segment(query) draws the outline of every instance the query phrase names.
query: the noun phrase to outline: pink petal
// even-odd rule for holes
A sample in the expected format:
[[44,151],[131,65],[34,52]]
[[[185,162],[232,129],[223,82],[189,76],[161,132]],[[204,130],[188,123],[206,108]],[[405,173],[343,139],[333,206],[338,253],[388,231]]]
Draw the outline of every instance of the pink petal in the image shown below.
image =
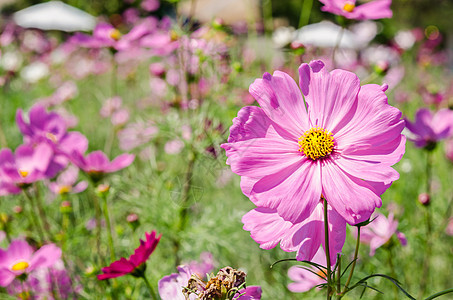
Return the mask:
[[392,0],[375,0],[360,5],[356,7],[352,13],[350,18],[360,20],[380,19],[385,18],[391,18],[393,14],[390,8]]
[[327,201],[351,226],[367,220],[372,214],[376,207],[380,207],[382,203],[380,197],[375,194],[372,187],[364,181],[347,174],[333,162],[329,160],[325,160],[322,166],[322,192]]
[[115,172],[122,169],[127,167],[130,165],[131,165],[135,158],[135,155],[124,153],[115,158],[110,164],[106,171],[109,172]]
[[60,248],[53,244],[49,244],[42,247],[34,253],[34,254],[30,261],[30,265],[29,270],[31,271],[38,268],[47,268],[51,266],[57,262],[61,257],[62,252]]
[[309,129],[308,119],[303,99],[295,81],[287,74],[276,70],[273,75],[266,73],[263,75],[263,79],[257,79],[250,86],[249,91],[257,101],[266,114],[270,119],[284,128],[296,139],[300,137],[305,131]]
[[0,268],[0,286],[5,287],[6,287],[11,284],[11,283],[15,278],[16,277],[15,274],[8,269],[6,268]]
[[14,260],[24,260],[29,261],[33,253],[33,249],[26,241],[22,240],[13,240],[9,246],[7,251],[9,259]]

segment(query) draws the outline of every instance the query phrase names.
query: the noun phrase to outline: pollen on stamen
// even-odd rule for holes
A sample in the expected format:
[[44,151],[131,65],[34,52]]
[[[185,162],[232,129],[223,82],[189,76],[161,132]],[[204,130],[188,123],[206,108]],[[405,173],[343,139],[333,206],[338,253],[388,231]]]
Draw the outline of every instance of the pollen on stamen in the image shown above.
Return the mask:
[[334,146],[334,139],[331,133],[325,129],[318,127],[314,127],[307,131],[300,137],[298,142],[299,146],[299,151],[304,153],[310,159],[314,160],[325,157],[330,154],[333,150]]
[[28,263],[24,261],[21,261],[17,263],[12,266],[11,269],[13,271],[21,271],[26,270],[29,266],[29,264]]
[[353,11],[355,8],[355,4],[351,2],[346,2],[344,5],[343,10],[347,12],[353,12]]
[[49,132],[47,133],[46,134],[46,138],[47,138],[53,142],[53,143],[57,143],[58,140],[57,139],[56,135],[53,134]]
[[19,175],[23,178],[27,177],[29,173],[28,171],[24,170],[18,170]]

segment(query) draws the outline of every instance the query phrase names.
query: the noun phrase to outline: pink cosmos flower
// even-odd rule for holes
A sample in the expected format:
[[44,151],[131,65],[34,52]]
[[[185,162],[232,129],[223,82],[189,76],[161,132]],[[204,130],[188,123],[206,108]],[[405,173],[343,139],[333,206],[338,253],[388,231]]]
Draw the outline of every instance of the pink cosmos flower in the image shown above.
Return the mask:
[[[312,271],[302,268],[298,266],[292,266],[288,271],[289,278],[295,282],[288,284],[288,288],[291,292],[298,293],[306,292],[316,286],[320,284],[326,283],[326,271],[324,268],[324,272],[312,266],[306,267]],[[324,249],[319,248],[312,260],[313,262],[323,266],[326,265],[326,255],[323,250]]]
[[250,92],[262,107],[248,106],[240,110],[231,127],[228,143],[222,145],[228,157],[227,161],[233,172],[241,176],[241,190],[257,206],[274,210],[281,218],[294,224],[302,222],[310,216],[316,208],[321,197],[325,198],[331,207],[351,225],[366,221],[375,209],[382,204],[380,195],[400,176],[391,166],[400,160],[405,151],[405,137],[401,134],[404,124],[399,110],[389,105],[385,93],[387,86],[369,85],[360,86],[359,79],[355,74],[342,70],[327,71],[322,60],[299,66],[299,83],[302,94],[293,79],[285,73],[277,71],[273,74],[265,73],[262,79],[257,79],[250,87]]
[[107,173],[112,173],[127,167],[132,163],[135,157],[134,155],[125,153],[118,156],[110,162],[108,158],[102,151],[98,150],[90,153],[85,156],[78,152],[74,151],[71,157],[72,162],[78,167],[87,173],[93,178],[98,179]]
[[10,149],[6,148],[0,151],[0,178],[2,178],[5,183],[10,183],[16,186],[15,193],[20,193],[20,187],[46,178],[46,174],[53,156],[53,150],[46,144],[42,143],[35,148],[25,145],[18,146],[14,154]]
[[[387,218],[383,215],[379,213],[376,213],[376,219],[366,226],[361,228],[360,241],[366,244],[370,244],[370,251],[369,255],[374,256],[376,249],[380,247],[389,242],[393,235],[396,235],[402,245],[405,246],[407,245],[407,240],[404,234],[397,230],[398,221],[394,220],[393,213],[389,213],[389,217]],[[357,235],[356,230],[354,235]]]
[[[251,232],[251,237],[258,243],[262,249],[269,249],[273,248],[279,243],[282,250],[289,252],[293,251],[297,251],[297,259],[311,261],[319,249],[321,244],[325,249],[323,205],[320,201],[310,216],[301,222],[293,223],[286,221],[278,214],[277,210],[263,207],[259,207],[249,212],[243,216],[242,221],[244,225],[243,229]],[[335,211],[330,206],[328,211],[329,231],[329,240],[331,263],[335,264],[337,255],[342,249],[345,241],[346,233],[346,221]]]
[[392,0],[374,0],[363,4],[356,7],[356,0],[321,0],[319,1],[325,5],[320,9],[334,14],[343,16],[349,19],[364,20],[387,18],[391,18],[393,14],[390,8]]
[[159,128],[149,123],[138,122],[136,123],[128,124],[125,128],[118,132],[119,146],[121,150],[129,151],[142,145],[148,142],[157,135]]
[[200,254],[200,261],[191,261],[188,265],[191,271],[196,274],[199,278],[203,278],[214,270],[214,262],[212,253],[208,252],[204,252]]
[[448,109],[442,109],[433,114],[428,108],[421,108],[416,113],[414,123],[406,119],[406,127],[414,136],[408,138],[413,141],[416,147],[431,149],[433,149],[437,142],[452,135],[453,131],[453,111]]
[[48,186],[51,191],[55,194],[59,194],[61,195],[70,193],[72,194],[79,193],[85,190],[88,185],[88,181],[81,181],[76,184],[78,178],[79,170],[76,166],[70,165],[67,169],[58,176],[55,182],[50,182]]
[[41,268],[48,268],[61,258],[61,249],[52,244],[45,245],[35,252],[31,246],[26,241],[20,240],[13,240],[7,250],[0,249],[0,286],[6,287],[17,277],[23,274],[27,274]]
[[152,231],[151,233],[145,233],[146,242],[140,239],[140,245],[128,259],[123,257],[119,260],[112,263],[107,267],[102,268],[103,274],[97,275],[98,280],[103,280],[123,276],[129,274],[134,275],[134,271],[138,271],[138,267],[139,268],[146,266],[146,261],[149,257],[154,251],[162,236],[160,235],[156,237],[156,231]]

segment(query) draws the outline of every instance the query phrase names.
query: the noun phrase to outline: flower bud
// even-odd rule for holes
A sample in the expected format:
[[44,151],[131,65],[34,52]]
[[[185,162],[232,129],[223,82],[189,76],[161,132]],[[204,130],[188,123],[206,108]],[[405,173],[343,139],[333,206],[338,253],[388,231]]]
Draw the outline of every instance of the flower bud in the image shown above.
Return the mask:
[[418,200],[422,205],[427,206],[430,204],[430,198],[429,194],[425,193],[423,193],[418,196]]

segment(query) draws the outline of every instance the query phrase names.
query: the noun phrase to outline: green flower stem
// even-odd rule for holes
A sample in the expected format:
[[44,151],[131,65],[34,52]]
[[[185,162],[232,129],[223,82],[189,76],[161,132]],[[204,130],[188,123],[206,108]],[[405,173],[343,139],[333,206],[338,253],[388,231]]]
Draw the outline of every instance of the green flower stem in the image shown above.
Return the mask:
[[102,229],[101,222],[101,211],[100,206],[99,199],[97,196],[93,195],[93,202],[95,210],[95,214],[96,232],[96,247],[97,253],[100,259],[100,263],[101,265],[105,265],[105,261],[103,255],[101,255],[101,233]]
[[273,31],[273,27],[272,8],[272,0],[265,0],[261,3],[263,3],[263,12],[264,22],[265,28],[267,32],[271,32]]
[[339,294],[341,291],[341,255],[339,252],[337,255],[337,283],[337,299],[341,299],[341,296]]
[[159,299],[152,286],[148,280],[145,274],[143,273],[144,274],[140,277],[142,277],[150,293],[151,297],[151,299],[155,299],[155,300]]
[[[190,206],[188,204],[190,197],[190,189],[191,187],[194,168],[196,158],[196,154],[192,151],[189,155],[189,160],[186,175],[184,180],[184,184],[181,196],[181,208],[179,214],[180,214],[178,228],[177,226],[178,233],[182,232],[187,224],[188,220],[188,214]],[[179,251],[180,245],[180,239],[178,235],[174,241],[175,266],[178,266],[180,263]]]
[[26,197],[29,202],[30,206],[30,210],[29,212],[30,218],[32,221],[33,225],[38,233],[39,236],[42,244],[45,240],[44,233],[44,231],[41,225],[36,216],[38,214],[34,213],[35,207],[33,198],[30,194],[27,189],[23,189],[23,191]]
[[110,257],[112,262],[115,261],[115,250],[114,246],[112,228],[110,219],[109,215],[107,199],[107,194],[102,192],[101,196],[103,204],[103,211],[108,233],[108,240],[110,251]]
[[[430,210],[430,204],[424,206],[425,210],[424,210],[426,230],[426,239],[425,254],[423,263],[422,276],[420,286],[419,298],[421,298],[425,292],[429,280],[430,266],[430,260],[432,248],[431,238],[432,232],[432,224]],[[427,152],[426,165],[426,192],[430,198],[431,195],[431,185],[432,163],[432,152],[428,150]]]
[[300,28],[308,24],[312,8],[313,2],[313,0],[304,0],[303,3],[300,15],[299,22],[299,28]]
[[351,264],[351,269],[347,280],[345,284],[344,290],[341,293],[340,298],[345,295],[345,294],[348,290],[348,285],[349,285],[352,278],[355,267],[357,261],[359,248],[360,242],[360,231],[361,227],[359,226],[357,226],[358,231],[357,234],[357,238],[355,251],[352,266]]
[[50,225],[46,216],[43,205],[42,200],[40,196],[39,189],[39,187],[35,184],[34,186],[36,198],[36,202],[38,210],[38,212],[44,226],[44,228],[47,234],[49,239],[52,240]]
[[426,298],[425,299],[425,300],[429,300],[434,299],[438,297],[449,293],[453,293],[453,288],[450,288],[434,294]]
[[332,286],[331,285],[331,264],[330,257],[329,236],[328,215],[328,207],[326,199],[323,198],[324,210],[324,221],[325,241],[327,269],[327,300],[331,299]]

